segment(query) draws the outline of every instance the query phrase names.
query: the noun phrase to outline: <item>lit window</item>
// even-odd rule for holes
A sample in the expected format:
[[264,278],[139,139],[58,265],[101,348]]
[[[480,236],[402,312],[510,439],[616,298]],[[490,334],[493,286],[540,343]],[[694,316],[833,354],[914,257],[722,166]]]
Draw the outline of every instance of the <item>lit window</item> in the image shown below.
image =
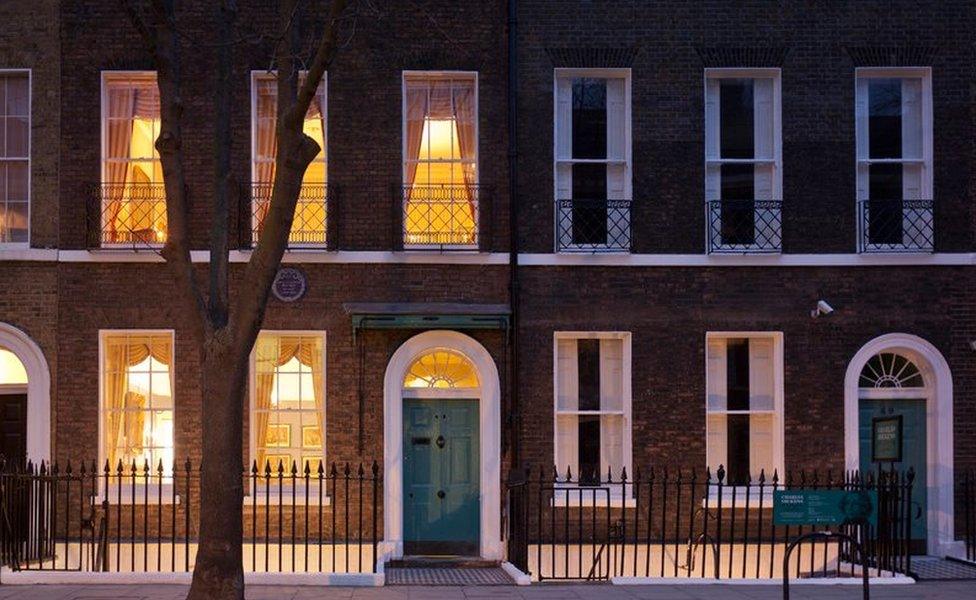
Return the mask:
[[403,220],[405,245],[414,246],[450,245],[472,246],[477,244],[478,222],[478,184],[477,161],[478,144],[476,79],[475,75],[453,74],[444,75],[412,73],[404,76],[404,211]]
[[555,80],[555,185],[557,250],[562,251],[630,251],[631,166],[629,69],[584,70],[574,69],[558,69]]
[[252,456],[262,474],[268,465],[276,474],[280,466],[290,475],[293,464],[302,475],[307,464],[311,477],[317,477],[319,467],[324,464],[325,400],[324,335],[319,333],[279,333],[263,332],[258,336],[253,355],[252,416],[251,422]]
[[479,384],[475,367],[467,358],[458,353],[447,350],[437,350],[419,357],[409,368],[403,384],[403,388],[478,388]]
[[781,338],[778,334],[752,335],[709,335],[707,339],[707,465],[715,475],[719,466],[724,466],[727,474],[725,482],[734,485],[743,485],[751,478],[755,481],[763,470],[768,480],[776,469],[782,470],[782,361]]
[[858,69],[856,87],[857,194],[860,203],[861,251],[931,250],[933,237],[931,80],[928,68],[904,69]]
[[708,204],[710,251],[737,251],[756,250],[777,251],[781,249],[781,188],[780,69],[707,69],[705,73],[705,118],[706,200]]
[[161,461],[165,472],[171,475],[174,462],[174,407],[172,361],[173,357],[173,335],[168,332],[113,332],[102,334],[102,446],[103,456],[114,470],[121,461],[127,472],[134,462],[141,473],[146,461],[154,474]]
[[630,471],[631,458],[630,335],[625,333],[593,334],[557,334],[555,343],[556,377],[555,402],[555,461],[560,477],[564,477],[569,469],[574,479],[583,482],[606,479],[608,472],[617,480],[625,467]]
[[0,77],[0,243],[24,243],[28,242],[30,183],[30,103],[29,76],[27,72],[1,72]]
[[0,385],[8,384],[15,385],[27,384],[27,376],[25,368],[17,356],[8,350],[0,347]]
[[135,242],[158,244],[165,242],[167,231],[166,205],[161,164],[155,144],[160,132],[160,102],[155,73],[120,73],[104,72],[103,86],[102,203],[102,243],[107,244],[127,244]]
[[[327,224],[327,209],[326,196],[327,168],[326,75],[323,75],[317,93],[311,102],[303,123],[303,132],[318,144],[320,150],[306,170],[289,238],[290,245],[303,245],[320,246],[326,244]],[[253,242],[257,241],[270,204],[271,193],[274,181],[277,146],[276,126],[277,118],[277,79],[274,73],[260,72],[253,74],[252,85],[253,98],[252,103],[252,226]]]

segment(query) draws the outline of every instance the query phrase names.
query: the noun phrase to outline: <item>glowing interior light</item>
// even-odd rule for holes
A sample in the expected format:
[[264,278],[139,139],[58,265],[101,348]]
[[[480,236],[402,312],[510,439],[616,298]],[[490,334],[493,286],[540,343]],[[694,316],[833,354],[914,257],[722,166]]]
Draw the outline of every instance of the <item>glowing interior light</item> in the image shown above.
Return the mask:
[[0,384],[27,384],[27,376],[25,368],[18,358],[11,352],[0,347]]

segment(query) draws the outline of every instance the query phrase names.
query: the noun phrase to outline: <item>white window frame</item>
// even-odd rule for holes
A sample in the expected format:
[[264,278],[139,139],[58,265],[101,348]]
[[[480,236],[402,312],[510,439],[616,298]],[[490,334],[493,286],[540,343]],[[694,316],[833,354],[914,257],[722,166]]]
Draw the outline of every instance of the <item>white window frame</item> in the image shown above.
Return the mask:
[[[174,437],[173,441],[174,457],[176,452],[176,436],[178,417],[176,395],[176,342],[174,329],[100,329],[98,333],[98,444],[99,470],[106,464],[107,456],[103,432],[106,413],[104,406],[104,350],[106,338],[119,335],[130,336],[148,336],[169,335],[172,352],[169,368],[170,382],[173,404]],[[171,466],[174,470],[171,476],[163,478],[161,502],[154,493],[160,485],[150,483],[147,487],[144,481],[140,482],[137,478],[134,488],[131,482],[119,481],[116,477],[116,465],[109,465],[113,483],[108,486],[108,498],[105,497],[106,488],[104,479],[100,477],[99,489],[95,490],[97,503],[106,500],[117,503],[121,493],[121,499],[124,504],[146,504],[145,490],[149,490],[149,503],[177,504],[181,502],[179,494],[174,494],[174,481],[180,476],[180,465],[164,465],[164,469]],[[155,475],[156,465],[151,465],[151,474]],[[129,474],[129,465],[125,465],[125,474]],[[105,475],[101,470],[98,475]]]
[[[129,80],[146,79],[158,84],[158,70],[101,70],[100,75],[100,144],[99,167],[99,183],[107,183],[106,178],[108,123],[108,84],[111,79]],[[134,248],[132,242],[108,243],[102,242],[99,247],[109,249],[125,249]],[[164,247],[166,242],[139,242],[139,246],[156,249]],[[100,203],[104,202],[104,198],[100,199],[98,227],[101,229],[104,225],[102,221],[104,206]],[[146,161],[143,157],[140,161]]]
[[[559,174],[559,165],[587,164],[622,165],[624,169],[623,178],[623,200],[633,200],[632,124],[632,68],[553,68],[553,145],[552,149],[553,163],[553,219],[554,253],[594,252],[591,244],[570,244],[560,251],[560,210],[557,203],[561,200]],[[576,78],[624,79],[624,154],[623,158],[589,159],[575,159],[571,157],[560,157],[559,141],[561,137],[559,109],[559,80]],[[625,218],[629,221],[633,216],[632,206]],[[631,252],[629,248],[617,252],[624,253]],[[571,141],[572,135],[571,129],[567,134]],[[608,200],[613,199],[610,195],[608,190]]]
[[[782,201],[782,173],[783,169],[782,152],[782,74],[780,68],[705,68],[703,84],[704,112],[704,191],[706,215],[706,248],[709,243],[708,234],[712,225],[709,202],[721,199],[721,187],[720,174],[714,184],[711,180],[710,170],[715,167],[721,168],[722,164],[750,164],[754,166],[769,165],[773,169],[769,200]],[[771,158],[734,159],[724,159],[720,157],[721,139],[721,118],[718,105],[710,103],[710,82],[724,79],[772,79],[772,123],[773,145]],[[730,245],[729,249],[748,251],[758,245]],[[757,191],[755,200],[764,200]],[[760,218],[757,208],[756,220]]]
[[[478,71],[462,70],[402,70],[401,75],[401,188],[410,184],[407,180],[407,162],[413,159],[408,159],[407,136],[407,84],[409,79],[419,80],[448,79],[470,79],[473,83],[474,101],[475,154],[473,162],[476,176],[475,187],[481,184],[480,151],[481,142],[480,133],[480,79]],[[447,248],[454,250],[478,250],[478,244],[414,244],[406,242],[406,231],[402,226],[400,234],[404,250],[410,251],[414,250],[425,251]],[[481,210],[480,198],[474,216],[474,227],[480,244]],[[407,195],[400,193],[401,214],[405,214],[407,203]],[[444,161],[439,162],[459,162],[463,165],[464,161]],[[416,161],[419,162],[436,162],[434,161]]]
[[[623,433],[621,442],[622,468],[626,469],[628,474],[633,477],[633,456],[632,445],[633,431],[632,408],[632,332],[612,331],[555,331],[553,337],[553,464],[557,465],[558,477],[564,479],[566,465],[559,465],[558,448],[558,425],[559,416],[568,414],[597,416],[610,415],[619,415],[623,417]],[[621,409],[613,411],[594,410],[559,410],[559,355],[558,348],[560,340],[581,340],[579,339],[620,340],[622,345],[621,366]],[[611,489],[611,496],[621,497],[621,489],[616,483],[622,472],[614,468],[615,483]],[[560,486],[577,487],[578,483],[567,484],[559,482]],[[571,494],[564,494],[564,501],[572,502]],[[606,486],[602,479],[605,475],[601,473],[601,486]],[[601,438],[601,455],[603,451],[603,442]],[[579,478],[578,472],[573,476]]]
[[[869,244],[862,217],[861,204],[869,199],[869,176],[861,176],[863,166],[874,164],[919,164],[922,168],[919,195],[921,200],[932,200],[934,195],[934,139],[932,71],[931,67],[857,67],[855,71],[854,83],[855,111],[855,178],[857,220],[858,252],[863,253],[866,249],[876,253],[879,249],[873,246],[890,246],[891,251],[912,247],[905,244]],[[877,79],[920,79],[921,86],[922,158],[872,159],[868,156],[868,98],[862,98],[862,80]]]
[[[327,456],[328,371],[327,334],[326,330],[297,330],[261,329],[258,334],[285,336],[320,337],[322,341],[322,362],[323,410],[321,415],[322,449],[322,463],[325,474],[323,478],[323,503],[330,504],[330,498],[326,493],[329,470],[326,460]],[[248,390],[248,436],[249,440],[246,470],[249,477],[257,454],[256,430],[253,426],[255,413],[256,369],[256,342],[249,357]],[[277,501],[278,493],[275,487],[268,491],[261,485],[264,475],[263,466],[259,465],[257,494],[253,495],[254,491],[249,484],[243,492],[248,503],[260,505]],[[308,489],[317,490],[319,486],[316,472],[310,474]],[[295,490],[305,490],[305,486],[302,471],[296,479]],[[289,482],[290,470],[286,474],[282,489]],[[272,467],[272,481],[276,480],[277,471]]]
[[[33,92],[32,69],[28,68],[0,68],[0,74],[26,74],[28,82],[28,120],[27,127],[28,134],[26,159],[27,163],[27,240],[23,242],[0,242],[0,249],[25,249],[30,247],[31,242],[32,188],[32,152],[33,148],[32,143],[33,133],[32,129],[33,115]],[[0,160],[1,161],[8,160],[10,157]],[[6,141],[0,139],[0,144]],[[13,160],[23,160],[21,157]]]
[[[715,331],[706,333],[704,358],[705,362],[705,396],[704,400],[705,422],[706,466],[709,453],[708,419],[710,414],[772,414],[774,418],[773,431],[774,439],[772,444],[773,456],[773,466],[781,478],[785,472],[785,438],[784,345],[784,334],[780,331]],[[732,410],[710,411],[708,404],[708,398],[711,388],[708,348],[709,342],[718,340],[739,339],[771,339],[773,343],[773,408],[769,410]],[[734,486],[727,484],[723,488],[730,489],[745,490],[745,486]],[[758,486],[754,485],[750,488],[751,493],[759,494]],[[765,493],[772,493],[772,485],[765,487]],[[766,473],[767,482],[771,481],[773,473]],[[710,494],[717,493],[717,486],[710,489]],[[758,472],[749,475],[758,477]],[[713,479],[717,476],[712,472]],[[727,495],[726,500],[731,498]]]
[[[259,81],[264,80],[277,81],[277,70],[251,70],[250,75],[250,129],[251,133],[250,142],[250,164],[249,168],[251,185],[257,181],[255,169],[257,154],[257,85]],[[323,118],[323,141],[326,147],[322,149],[322,162],[327,184],[329,175],[328,168],[330,154],[328,150],[329,141],[328,102],[328,70],[322,76],[320,83]],[[249,217],[251,222],[251,243],[258,242],[253,233],[257,226],[254,213],[254,199],[252,198],[248,203],[251,213]],[[322,244],[306,243],[297,244],[298,248],[313,250],[326,249],[328,242]],[[304,77],[308,72],[303,70],[299,74]],[[251,194],[251,188],[249,184],[248,189]],[[289,241],[289,246],[295,246]]]

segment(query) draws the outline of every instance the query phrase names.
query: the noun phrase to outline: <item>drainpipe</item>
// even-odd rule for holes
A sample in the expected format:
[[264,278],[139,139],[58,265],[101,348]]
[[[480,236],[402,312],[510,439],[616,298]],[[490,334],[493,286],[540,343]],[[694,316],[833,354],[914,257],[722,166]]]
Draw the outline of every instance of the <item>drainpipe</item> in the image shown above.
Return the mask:
[[508,0],[507,40],[508,44],[508,142],[509,231],[510,235],[509,266],[510,275],[509,288],[510,310],[510,346],[511,350],[510,365],[509,390],[511,411],[509,428],[512,437],[511,454],[511,466],[513,470],[519,467],[521,462],[521,409],[519,401],[519,296],[518,237],[519,211],[517,170],[518,162],[517,125],[518,78],[517,67],[517,0]]

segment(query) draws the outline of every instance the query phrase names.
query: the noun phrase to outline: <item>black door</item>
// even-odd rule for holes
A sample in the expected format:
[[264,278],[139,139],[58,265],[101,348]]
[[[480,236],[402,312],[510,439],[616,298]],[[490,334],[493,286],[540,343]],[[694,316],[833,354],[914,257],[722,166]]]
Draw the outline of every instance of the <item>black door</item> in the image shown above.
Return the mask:
[[27,394],[1,394],[0,399],[0,453],[6,460],[8,465],[16,464],[24,459],[26,452],[26,418]]

